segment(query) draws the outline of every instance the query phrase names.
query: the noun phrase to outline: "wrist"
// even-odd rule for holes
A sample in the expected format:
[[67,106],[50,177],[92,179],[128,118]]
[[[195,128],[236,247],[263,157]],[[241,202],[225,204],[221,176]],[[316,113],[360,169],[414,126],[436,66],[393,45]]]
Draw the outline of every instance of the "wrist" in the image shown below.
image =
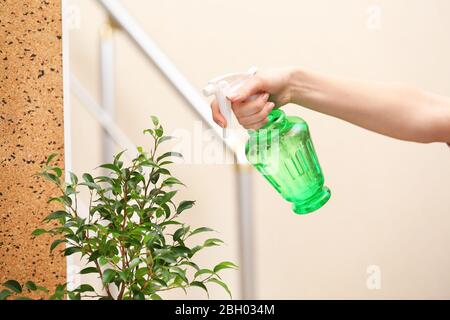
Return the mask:
[[289,102],[291,103],[300,104],[300,102],[305,95],[307,91],[307,85],[306,80],[307,76],[307,72],[303,69],[299,67],[293,67],[289,69],[288,84]]

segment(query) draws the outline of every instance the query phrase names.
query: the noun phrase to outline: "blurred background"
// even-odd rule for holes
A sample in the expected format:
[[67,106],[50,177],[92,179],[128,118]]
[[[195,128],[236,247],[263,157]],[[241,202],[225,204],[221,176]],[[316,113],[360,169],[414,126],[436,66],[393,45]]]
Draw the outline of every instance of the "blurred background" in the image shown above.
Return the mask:
[[[339,299],[450,298],[450,149],[444,144],[423,145],[394,140],[291,104],[284,109],[288,114],[300,116],[308,122],[327,184],[332,190],[332,199],[318,212],[304,216],[295,216],[290,207],[256,171],[251,171],[253,219],[252,278],[254,289],[250,298],[265,299]],[[243,71],[254,65],[263,68],[296,65],[327,73],[370,80],[406,82],[450,97],[450,2],[446,0],[279,0],[275,1],[249,0],[127,0],[120,2],[124,9],[166,55],[199,93],[209,79],[228,72]],[[67,0],[66,5],[72,15],[66,59],[71,73],[98,104],[114,106],[112,114],[117,126],[133,144],[145,146],[149,143],[142,130],[151,126],[150,115],[157,115],[168,133],[182,129],[193,133],[199,118],[127,35],[116,24],[112,35],[107,13],[97,0]],[[226,246],[203,252],[199,262],[209,266],[225,259],[241,263],[237,195],[236,167],[230,164],[180,163],[172,170],[188,187],[180,191],[182,198],[198,200],[183,220],[196,226],[207,226],[217,229]],[[72,93],[70,98],[71,168],[76,173],[91,171],[102,162],[103,129],[79,97]],[[113,102],[104,100],[102,92],[100,45],[113,45],[112,69],[106,74],[113,85]],[[227,271],[224,278],[229,283],[235,298],[243,298],[241,271]],[[206,298],[201,290],[192,289],[187,297],[182,291],[168,293],[165,298]],[[210,293],[212,298],[228,298],[220,287]],[[69,262],[68,271],[76,269],[76,261]]]

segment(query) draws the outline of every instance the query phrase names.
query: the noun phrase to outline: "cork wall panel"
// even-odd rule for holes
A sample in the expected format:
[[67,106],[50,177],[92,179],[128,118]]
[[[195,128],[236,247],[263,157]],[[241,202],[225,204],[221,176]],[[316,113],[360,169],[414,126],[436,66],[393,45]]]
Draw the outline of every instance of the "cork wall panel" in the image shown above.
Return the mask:
[[42,219],[57,207],[46,202],[48,198],[57,194],[57,190],[49,183],[33,176],[51,153],[58,152],[63,160],[63,126],[61,5],[59,0],[0,0],[0,283],[10,278],[22,281],[31,280],[52,289],[56,283],[65,283],[65,260],[60,253],[50,254],[48,249],[52,239],[46,236],[32,237],[31,232],[36,228],[42,226]]

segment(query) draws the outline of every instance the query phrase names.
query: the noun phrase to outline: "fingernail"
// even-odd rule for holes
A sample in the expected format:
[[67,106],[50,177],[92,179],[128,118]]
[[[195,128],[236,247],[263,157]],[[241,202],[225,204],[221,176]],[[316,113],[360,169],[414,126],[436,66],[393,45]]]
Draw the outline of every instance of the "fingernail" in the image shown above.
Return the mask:
[[239,95],[237,94],[239,93],[233,92],[227,95],[227,97],[228,99],[233,100],[237,99]]
[[272,102],[269,103],[269,108],[272,109],[275,107],[275,104]]
[[220,127],[224,128],[224,124],[222,122],[218,121],[217,123]]
[[262,97],[263,101],[267,101],[270,95],[268,94],[270,93],[265,93],[265,95],[264,93]]

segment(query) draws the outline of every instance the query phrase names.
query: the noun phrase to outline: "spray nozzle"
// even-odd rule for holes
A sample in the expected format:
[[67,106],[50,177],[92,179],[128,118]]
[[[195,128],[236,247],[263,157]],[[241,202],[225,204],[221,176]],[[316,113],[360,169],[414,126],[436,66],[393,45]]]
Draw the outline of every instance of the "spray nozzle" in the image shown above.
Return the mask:
[[[227,125],[230,125],[231,119],[231,103],[227,96],[237,90],[245,84],[250,78],[254,76],[257,71],[257,67],[251,67],[247,72],[243,73],[234,73],[225,75],[214,79],[208,82],[208,84],[203,90],[203,95],[208,96],[215,95],[221,113],[227,121]],[[227,130],[225,127],[223,130],[223,137],[227,139]]]

